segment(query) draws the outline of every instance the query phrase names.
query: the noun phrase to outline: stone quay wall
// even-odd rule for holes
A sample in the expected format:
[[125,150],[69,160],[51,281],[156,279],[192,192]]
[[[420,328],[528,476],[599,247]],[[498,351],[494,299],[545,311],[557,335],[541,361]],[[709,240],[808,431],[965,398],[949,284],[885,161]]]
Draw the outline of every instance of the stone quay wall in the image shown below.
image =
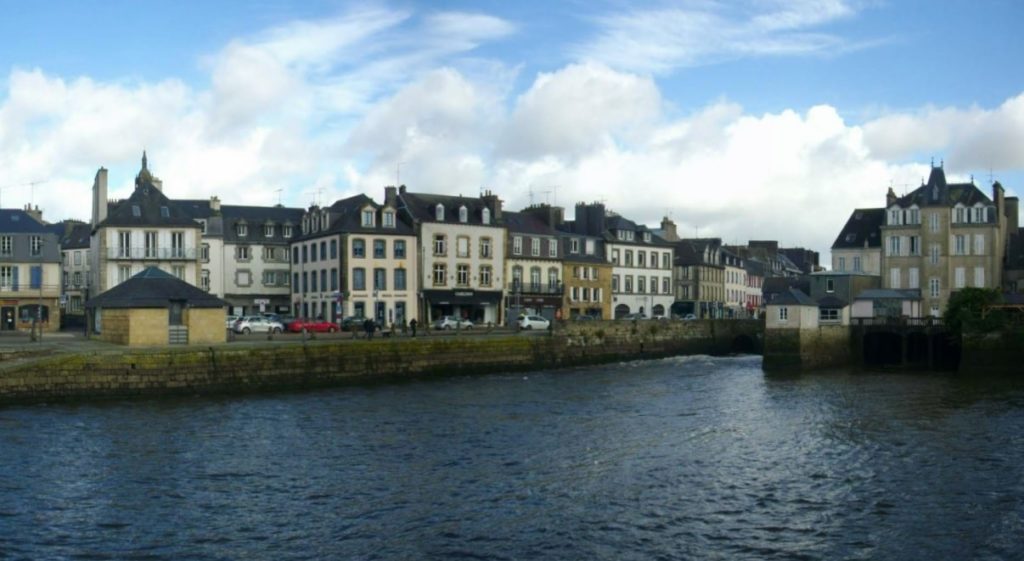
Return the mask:
[[808,329],[770,329],[765,332],[763,368],[767,371],[810,370],[850,366],[854,360],[849,327],[840,325],[826,325]]
[[350,341],[326,340],[264,344],[239,343],[199,347],[169,347],[115,350],[48,356],[0,368],[0,404],[176,395],[235,393],[335,386],[346,383],[428,376],[536,370],[686,354],[721,354],[731,352],[738,342],[759,344],[763,323],[738,321],[678,322],[641,321],[635,322],[567,322],[552,334],[525,334],[502,336],[455,335]]

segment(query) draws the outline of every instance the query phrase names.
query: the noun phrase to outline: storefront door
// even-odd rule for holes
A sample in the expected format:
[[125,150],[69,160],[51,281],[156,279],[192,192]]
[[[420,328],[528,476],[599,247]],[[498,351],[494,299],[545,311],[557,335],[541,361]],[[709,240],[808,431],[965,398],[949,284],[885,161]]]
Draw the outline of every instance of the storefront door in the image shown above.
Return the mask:
[[0,330],[15,330],[15,307],[3,306],[5,307],[0,308]]

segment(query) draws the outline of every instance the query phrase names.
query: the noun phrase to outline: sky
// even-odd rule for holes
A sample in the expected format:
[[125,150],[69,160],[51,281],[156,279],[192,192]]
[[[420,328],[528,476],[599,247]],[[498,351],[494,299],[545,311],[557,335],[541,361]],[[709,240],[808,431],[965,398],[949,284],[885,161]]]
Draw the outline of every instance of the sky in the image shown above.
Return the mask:
[[828,250],[853,208],[882,206],[889,186],[899,194],[915,189],[940,162],[951,180],[973,181],[989,195],[995,179],[1014,197],[1024,190],[1024,3],[1018,1],[742,0],[507,2],[169,1],[0,2],[0,207],[39,206],[46,220],[88,219],[92,181],[100,166],[109,169],[111,198],[129,196],[143,150],[170,198],[219,198],[225,204],[306,207],[361,193],[382,201],[385,185],[406,184],[411,191],[473,196],[491,189],[514,211],[536,202],[566,206],[569,218],[577,202],[602,201],[610,210],[651,227],[668,215],[683,236],[720,237],[730,244],[765,238],[817,250],[827,263]]

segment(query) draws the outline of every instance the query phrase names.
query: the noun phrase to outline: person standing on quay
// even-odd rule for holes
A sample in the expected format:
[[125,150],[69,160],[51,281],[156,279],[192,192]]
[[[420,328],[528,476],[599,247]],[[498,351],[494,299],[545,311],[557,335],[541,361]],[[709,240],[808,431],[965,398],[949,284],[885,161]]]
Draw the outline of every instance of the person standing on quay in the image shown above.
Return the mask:
[[411,332],[411,336],[414,338],[416,335],[418,321],[414,318],[409,321],[409,325]]

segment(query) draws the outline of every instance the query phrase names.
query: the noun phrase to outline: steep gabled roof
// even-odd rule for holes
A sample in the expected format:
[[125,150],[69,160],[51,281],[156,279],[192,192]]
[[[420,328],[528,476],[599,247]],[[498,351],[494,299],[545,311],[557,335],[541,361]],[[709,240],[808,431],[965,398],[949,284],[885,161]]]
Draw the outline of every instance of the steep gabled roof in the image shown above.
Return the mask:
[[943,168],[933,166],[927,183],[901,197],[897,198],[896,202],[901,208],[906,208],[915,204],[919,207],[934,206],[952,207],[958,203],[968,206],[972,206],[977,203],[981,203],[987,206],[993,204],[991,199],[976,186],[972,183],[947,183]]
[[150,266],[126,281],[100,294],[86,302],[86,308],[167,308],[171,301],[185,301],[190,308],[221,308],[227,306],[226,302],[154,266]]
[[833,244],[831,249],[846,249],[881,248],[881,240],[880,229],[885,219],[885,208],[859,208],[854,210]]
[[0,233],[36,233],[40,234],[55,233],[51,228],[43,224],[37,220],[31,215],[25,211],[20,209],[0,209]]
[[[415,193],[406,191],[398,194],[398,206],[404,210],[415,220],[423,222],[436,222],[436,207],[440,204],[444,209],[443,223],[456,224],[462,224],[459,219],[459,208],[465,206],[467,210],[467,225],[485,225],[482,220],[483,210],[489,207],[482,198],[431,194],[427,193]],[[492,212],[490,219],[490,226],[498,225],[498,221]]]
[[[220,210],[223,221],[223,235],[226,242],[242,242],[259,243],[276,242],[283,243],[292,241],[296,238],[304,209],[279,206],[266,207],[256,206],[222,205]],[[236,226],[241,223],[247,224],[247,236],[239,236]],[[263,229],[263,225],[271,224],[275,226],[272,236],[267,237]],[[283,225],[293,226],[293,237],[284,237]]]
[[144,167],[136,181],[136,186],[129,198],[109,206],[110,210],[106,219],[97,226],[176,227],[200,228],[199,224],[187,213],[165,195],[161,190],[157,188],[152,177]]
[[776,296],[768,305],[793,305],[817,307],[818,303],[802,291],[796,288],[790,287]]
[[503,218],[505,225],[510,233],[514,233],[543,236],[552,236],[559,235],[557,231],[546,224],[543,219],[531,213],[503,211]]

